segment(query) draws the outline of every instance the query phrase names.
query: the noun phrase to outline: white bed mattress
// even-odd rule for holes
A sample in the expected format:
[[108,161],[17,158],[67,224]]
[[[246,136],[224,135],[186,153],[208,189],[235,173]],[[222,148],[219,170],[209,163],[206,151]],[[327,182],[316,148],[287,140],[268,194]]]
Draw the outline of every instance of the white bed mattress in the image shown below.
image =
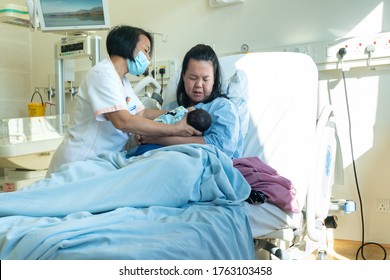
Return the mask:
[[270,233],[274,231],[285,227],[292,228],[300,228],[302,221],[302,213],[287,213],[274,204],[265,202],[265,203],[260,205],[256,205],[245,203],[246,208],[248,212],[248,216],[252,231],[252,235],[255,239],[255,237],[263,236]]

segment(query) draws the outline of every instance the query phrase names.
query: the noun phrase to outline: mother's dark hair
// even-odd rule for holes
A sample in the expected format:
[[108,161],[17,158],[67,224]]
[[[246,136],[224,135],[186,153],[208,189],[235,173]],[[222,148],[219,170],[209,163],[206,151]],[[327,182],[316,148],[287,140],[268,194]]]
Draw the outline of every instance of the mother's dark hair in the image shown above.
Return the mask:
[[141,28],[130,26],[124,25],[116,26],[111,29],[107,36],[106,43],[107,52],[109,56],[115,55],[120,56],[127,59],[134,60],[133,54],[137,44],[140,39],[140,35],[145,35],[149,39],[151,46],[150,45],[152,51],[153,47],[153,42],[151,34]]
[[201,61],[211,61],[213,65],[214,73],[214,82],[213,86],[212,91],[209,97],[202,101],[203,103],[207,103],[213,100],[218,97],[223,97],[227,98],[227,96],[221,93],[221,86],[222,82],[221,73],[221,69],[217,55],[211,47],[207,45],[202,44],[198,44],[190,49],[186,54],[183,60],[181,73],[180,78],[177,89],[176,94],[178,104],[185,107],[189,107],[191,105],[188,96],[185,91],[185,87],[183,77],[186,72],[187,71],[190,59]]

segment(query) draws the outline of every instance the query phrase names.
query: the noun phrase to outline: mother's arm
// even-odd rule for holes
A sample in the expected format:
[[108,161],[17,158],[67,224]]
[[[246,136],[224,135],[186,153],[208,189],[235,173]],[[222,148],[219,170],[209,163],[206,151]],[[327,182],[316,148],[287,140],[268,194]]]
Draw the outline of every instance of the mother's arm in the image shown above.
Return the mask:
[[212,117],[213,123],[211,128],[204,135],[204,139],[207,144],[210,144],[215,146],[225,153],[227,155],[232,158],[234,157],[239,146],[242,141],[241,125],[238,112],[236,106],[229,100],[225,98],[218,98],[211,103],[205,104],[198,104],[202,107],[196,107],[212,112]]

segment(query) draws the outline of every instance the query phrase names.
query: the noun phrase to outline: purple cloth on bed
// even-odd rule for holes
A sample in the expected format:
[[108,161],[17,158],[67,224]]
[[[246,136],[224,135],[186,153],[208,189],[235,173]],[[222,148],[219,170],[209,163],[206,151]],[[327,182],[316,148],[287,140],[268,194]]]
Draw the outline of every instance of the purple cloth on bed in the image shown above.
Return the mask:
[[257,157],[248,157],[244,158],[233,159],[233,166],[240,171],[253,190],[256,190],[260,191],[266,195],[269,201],[284,210],[298,213],[300,211],[300,207],[296,197],[296,190],[290,180],[278,174],[277,171],[262,161]]

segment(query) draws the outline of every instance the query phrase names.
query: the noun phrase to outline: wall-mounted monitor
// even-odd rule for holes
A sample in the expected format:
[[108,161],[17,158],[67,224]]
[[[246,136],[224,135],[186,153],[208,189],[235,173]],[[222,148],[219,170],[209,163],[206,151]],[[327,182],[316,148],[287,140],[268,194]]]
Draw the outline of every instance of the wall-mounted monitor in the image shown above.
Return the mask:
[[81,33],[91,31],[102,30],[110,28],[108,8],[107,0],[35,0],[37,10],[39,18],[40,27],[43,32],[66,33]]

